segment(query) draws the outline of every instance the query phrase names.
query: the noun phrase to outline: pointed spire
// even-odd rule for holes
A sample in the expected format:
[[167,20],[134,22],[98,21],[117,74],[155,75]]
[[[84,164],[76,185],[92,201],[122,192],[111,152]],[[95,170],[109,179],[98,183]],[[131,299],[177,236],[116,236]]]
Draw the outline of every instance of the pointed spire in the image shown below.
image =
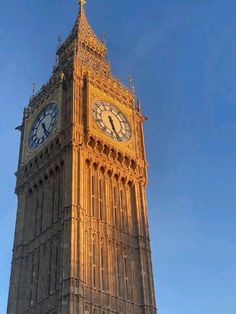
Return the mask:
[[78,4],[80,8],[80,13],[81,15],[84,11],[84,7],[86,3],[86,0],[77,0]]
[[83,43],[83,44],[89,48],[88,50],[93,50],[104,59],[106,59],[105,58],[107,54],[107,49],[104,41],[99,39],[93,30],[88,21],[85,13],[84,6],[86,2],[85,0],[77,0],[80,7],[80,11],[78,15],[77,26],[77,34],[79,42]]
[[137,102],[137,109],[139,113],[141,110],[141,106],[140,99],[138,99]]
[[[77,16],[76,21],[72,30],[67,38],[61,46],[59,47],[57,52],[58,56],[58,66],[62,60],[64,63],[65,57],[69,51],[73,53],[74,60],[76,63],[79,57],[81,64],[88,65],[97,69],[100,68],[102,73],[110,73],[110,66],[107,61],[107,49],[104,40],[100,40],[95,33],[90,25],[88,21],[84,7],[86,2],[85,0],[77,0],[79,8]],[[92,58],[90,58],[90,53],[91,55]]]

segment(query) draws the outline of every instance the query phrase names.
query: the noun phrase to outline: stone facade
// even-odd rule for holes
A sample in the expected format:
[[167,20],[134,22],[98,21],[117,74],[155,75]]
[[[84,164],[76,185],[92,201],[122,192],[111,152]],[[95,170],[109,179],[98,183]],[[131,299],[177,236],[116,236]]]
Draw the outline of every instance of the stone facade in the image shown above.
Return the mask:
[[[82,5],[74,28],[57,52],[58,60],[50,79],[32,99],[25,110],[21,131],[21,143],[16,190],[18,198],[18,206],[7,314],[73,314],[77,313],[92,314],[118,313],[129,314],[157,314],[155,302],[145,190],[147,183],[147,166],[142,125],[145,118],[141,114],[139,105],[137,106],[133,92],[112,76],[105,46],[95,35],[86,18]],[[112,103],[127,117],[132,131],[131,139],[124,143],[110,138],[97,126],[92,115],[92,104],[98,99]],[[28,146],[29,131],[36,116],[50,101],[57,102],[60,113],[54,132],[45,143],[36,150],[31,150]]]

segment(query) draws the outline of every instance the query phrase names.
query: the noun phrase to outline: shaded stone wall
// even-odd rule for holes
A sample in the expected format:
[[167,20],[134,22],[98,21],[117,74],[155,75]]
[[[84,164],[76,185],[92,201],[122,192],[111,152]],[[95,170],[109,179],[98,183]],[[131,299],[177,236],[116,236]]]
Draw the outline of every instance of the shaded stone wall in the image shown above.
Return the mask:
[[27,186],[21,191],[19,197],[18,220],[14,244],[10,292],[7,313],[11,314],[14,313],[45,313],[49,310],[54,310],[58,313],[60,283],[61,277],[62,233],[61,223],[63,212],[63,201],[62,197],[64,188],[63,183],[64,166],[62,164],[44,176],[35,180],[33,185]]

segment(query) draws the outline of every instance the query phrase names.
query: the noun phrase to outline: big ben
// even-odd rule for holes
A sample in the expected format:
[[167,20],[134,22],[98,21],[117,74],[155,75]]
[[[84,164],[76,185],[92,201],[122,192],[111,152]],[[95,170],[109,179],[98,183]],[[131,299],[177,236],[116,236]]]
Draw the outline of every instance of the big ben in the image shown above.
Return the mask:
[[23,114],[23,121],[20,127],[21,137],[16,189],[18,203],[7,314],[106,314],[110,313],[131,314],[157,314],[155,299],[145,190],[147,185],[147,165],[143,129],[144,117],[132,89],[126,87],[112,75],[105,42],[96,36],[85,15],[85,0],[79,0],[79,11],[75,25],[65,41],[57,50],[57,61],[49,80],[31,99]]

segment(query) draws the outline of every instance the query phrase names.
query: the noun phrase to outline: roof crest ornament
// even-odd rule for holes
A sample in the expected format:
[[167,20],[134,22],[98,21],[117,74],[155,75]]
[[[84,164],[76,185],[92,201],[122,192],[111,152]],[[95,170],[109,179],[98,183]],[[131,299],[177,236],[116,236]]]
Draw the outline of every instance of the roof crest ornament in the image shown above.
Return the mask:
[[78,3],[81,9],[83,8],[86,3],[86,0],[77,0]]

